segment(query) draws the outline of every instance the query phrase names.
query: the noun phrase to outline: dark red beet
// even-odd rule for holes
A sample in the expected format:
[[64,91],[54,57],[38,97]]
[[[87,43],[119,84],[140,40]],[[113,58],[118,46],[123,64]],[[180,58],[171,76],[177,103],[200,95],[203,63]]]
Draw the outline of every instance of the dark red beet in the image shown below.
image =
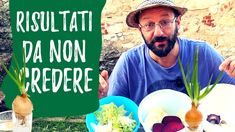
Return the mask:
[[176,116],[165,116],[162,121],[162,124],[167,124],[171,122],[175,122],[182,123],[180,118]]
[[166,124],[162,130],[162,132],[176,132],[184,128],[184,125],[182,123],[176,122],[170,122]]
[[155,123],[152,128],[152,131],[155,132],[162,132],[162,130],[165,125],[161,123]]

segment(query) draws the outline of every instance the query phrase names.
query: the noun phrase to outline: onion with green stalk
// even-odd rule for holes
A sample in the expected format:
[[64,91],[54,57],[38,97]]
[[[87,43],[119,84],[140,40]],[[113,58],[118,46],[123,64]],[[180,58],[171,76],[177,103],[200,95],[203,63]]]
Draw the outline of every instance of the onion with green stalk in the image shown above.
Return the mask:
[[[197,46],[194,56],[193,69],[191,80],[190,77],[186,78],[186,74],[185,74],[181,59],[178,57],[179,64],[181,71],[183,79],[184,84],[188,95],[190,98],[192,102],[192,106],[190,110],[186,113],[185,118],[186,123],[188,124],[188,128],[191,130],[195,130],[198,129],[199,126],[202,121],[203,117],[201,112],[197,109],[199,105],[201,99],[202,99],[208,95],[213,89],[219,81],[221,77],[223,72],[222,73],[221,71],[213,85],[211,85],[211,83],[213,75],[212,74],[210,78],[208,84],[203,92],[201,92],[201,88],[198,79],[198,57],[199,51]],[[189,75],[189,68],[187,68],[187,75]]]
[[17,95],[12,104],[12,109],[15,114],[16,118],[22,120],[22,125],[23,123],[24,125],[26,116],[30,115],[31,114],[33,109],[33,105],[25,88],[25,82],[26,70],[26,66],[25,57],[23,53],[23,67],[24,68],[20,69],[18,61],[17,61],[15,56],[13,53],[12,57],[13,61],[15,64],[15,66],[11,66],[13,73],[10,72],[4,64],[2,61],[1,64],[2,66],[9,76],[17,86],[19,90],[20,94],[21,95]]

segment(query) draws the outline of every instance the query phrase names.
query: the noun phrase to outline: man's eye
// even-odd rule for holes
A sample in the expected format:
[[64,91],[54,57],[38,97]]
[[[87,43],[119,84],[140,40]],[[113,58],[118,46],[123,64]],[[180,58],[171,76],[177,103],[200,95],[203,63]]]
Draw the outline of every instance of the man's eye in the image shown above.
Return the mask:
[[154,27],[155,25],[155,23],[149,23],[144,26],[148,27]]
[[167,20],[162,20],[164,21],[160,21],[160,24],[163,26],[165,26],[169,24],[170,22]]

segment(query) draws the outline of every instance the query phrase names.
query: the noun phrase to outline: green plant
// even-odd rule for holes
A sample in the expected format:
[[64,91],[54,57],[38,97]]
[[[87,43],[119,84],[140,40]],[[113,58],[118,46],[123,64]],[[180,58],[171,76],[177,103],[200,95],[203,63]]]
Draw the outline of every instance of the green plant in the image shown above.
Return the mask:
[[[181,72],[182,74],[185,87],[188,94],[188,95],[192,101],[192,103],[193,103],[197,106],[199,105],[199,101],[209,94],[219,81],[221,77],[223,72],[221,71],[214,84],[212,86],[211,83],[213,75],[211,75],[210,79],[207,86],[203,92],[201,94],[201,87],[198,80],[198,53],[199,51],[197,46],[194,56],[193,70],[191,80],[189,76],[187,80],[186,77],[183,67],[182,62],[178,56],[178,59],[179,63]],[[189,68],[187,68],[187,75],[189,75]]]
[[11,66],[13,71],[12,70],[12,74],[2,62],[1,63],[1,64],[9,76],[17,86],[20,92],[20,96],[16,96],[12,104],[12,108],[15,113],[16,117],[20,119],[22,123],[20,124],[24,125],[25,124],[26,116],[32,113],[33,107],[33,105],[31,101],[28,97],[27,90],[26,92],[25,85],[26,67],[25,56],[24,49],[23,52],[23,68],[22,66],[21,70],[18,62],[14,54],[13,55],[13,61],[15,65],[16,66]]
[[13,72],[13,74],[10,72],[4,64],[2,61],[1,64],[2,66],[9,76],[17,86],[22,96],[24,94],[28,95],[27,94],[25,88],[25,83],[26,67],[25,59],[23,56],[23,67],[24,68],[20,69],[19,64],[14,54],[13,53],[12,57],[14,64],[15,62],[15,66],[16,67],[12,66]]
[[213,89],[219,81],[222,75],[222,73],[221,71],[215,82],[212,86],[211,83],[213,75],[211,75],[211,76],[207,85],[207,86],[203,92],[201,92],[201,87],[198,80],[198,53],[199,51],[197,46],[194,56],[193,68],[191,80],[189,76],[190,75],[188,66],[187,71],[188,78],[186,78],[186,77],[180,57],[178,57],[178,59],[181,71],[183,78],[184,84],[187,92],[192,102],[192,106],[190,110],[185,114],[185,120],[188,125],[188,127],[189,129],[194,131],[198,129],[199,126],[202,121],[203,117],[202,113],[198,110],[199,102],[202,99],[208,95]]

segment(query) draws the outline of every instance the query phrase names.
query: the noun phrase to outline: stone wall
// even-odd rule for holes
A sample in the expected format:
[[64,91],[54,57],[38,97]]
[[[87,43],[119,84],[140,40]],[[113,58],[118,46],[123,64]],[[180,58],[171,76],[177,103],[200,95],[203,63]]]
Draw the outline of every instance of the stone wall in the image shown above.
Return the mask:
[[[12,40],[10,24],[9,4],[8,0],[0,0],[0,61],[3,61],[7,67],[8,65],[9,67],[10,63],[12,48]],[[1,83],[3,80],[6,74],[6,73],[2,67],[0,65],[0,91],[1,89]]]
[[[188,12],[182,17],[180,31],[180,36],[196,39],[204,40],[208,42],[220,53],[225,57],[235,55],[235,0],[174,0],[179,5],[184,6],[188,8]],[[142,39],[137,29],[127,27],[125,20],[127,14],[137,6],[142,0],[107,0],[104,8],[102,14],[102,28],[103,48],[102,52],[107,54],[107,47],[115,47],[118,51],[122,52],[142,42]]]
[[[6,66],[9,66],[10,64],[10,62],[12,49],[11,43],[12,45],[11,37],[12,39],[10,28],[10,23],[9,8],[9,4],[8,0],[0,0],[0,61],[5,63]],[[7,108],[4,100],[5,96],[3,92],[2,91],[1,87],[2,81],[3,81],[6,74],[6,73],[2,67],[0,65],[0,112],[8,110],[8,108]]]

